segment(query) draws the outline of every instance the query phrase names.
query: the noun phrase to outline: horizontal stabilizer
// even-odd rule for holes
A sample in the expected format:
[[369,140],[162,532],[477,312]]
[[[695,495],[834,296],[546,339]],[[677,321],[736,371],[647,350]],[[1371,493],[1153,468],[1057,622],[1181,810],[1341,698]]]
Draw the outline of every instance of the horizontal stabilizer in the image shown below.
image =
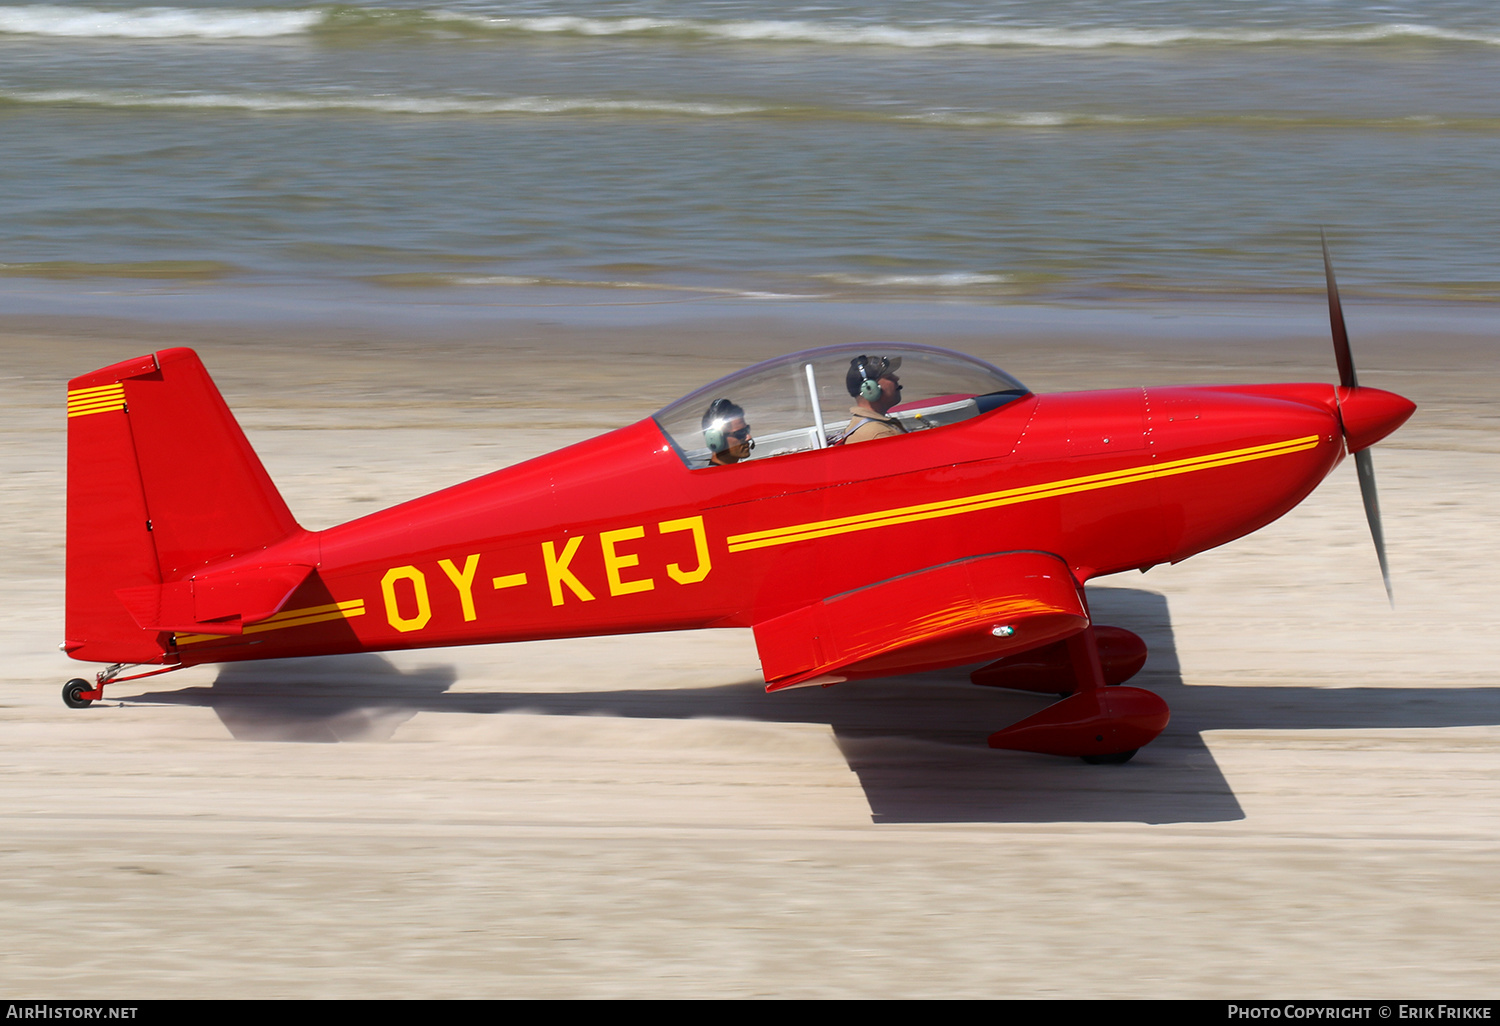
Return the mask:
[[204,574],[186,580],[153,586],[119,589],[115,593],[141,628],[148,630],[232,635],[242,633],[244,626],[266,620],[275,615],[312,572],[313,567],[305,565],[282,566]]
[[992,659],[1062,640],[1090,624],[1070,569],[1058,556],[1039,552],[1009,552],[976,557],[922,570],[832,597],[756,625],[754,631],[768,691],[862,677],[889,676]]

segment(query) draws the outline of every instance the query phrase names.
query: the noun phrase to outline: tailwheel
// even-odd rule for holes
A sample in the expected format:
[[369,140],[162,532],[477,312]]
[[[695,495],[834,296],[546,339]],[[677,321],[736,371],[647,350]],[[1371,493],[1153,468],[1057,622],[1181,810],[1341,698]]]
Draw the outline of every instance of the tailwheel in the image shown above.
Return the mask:
[[85,696],[95,691],[95,687],[85,680],[79,679],[74,679],[67,682],[62,688],[62,697],[66,706],[77,709],[89,707],[94,699]]
[[[62,695],[64,703],[71,708],[84,708],[104,697],[104,687],[109,683],[135,680],[171,672],[183,668],[181,663],[165,666],[142,673],[120,676],[122,671],[131,668],[131,664],[116,663],[99,672],[93,685],[82,679],[69,680],[63,687]],[[139,666],[144,664],[133,664]]]

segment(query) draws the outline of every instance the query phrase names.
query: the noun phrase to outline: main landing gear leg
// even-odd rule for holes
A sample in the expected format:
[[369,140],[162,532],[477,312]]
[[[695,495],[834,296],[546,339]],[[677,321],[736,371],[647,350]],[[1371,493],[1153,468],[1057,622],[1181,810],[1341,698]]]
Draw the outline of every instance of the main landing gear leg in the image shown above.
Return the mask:
[[96,674],[95,682],[92,686],[85,680],[76,678],[68,681],[62,688],[62,697],[64,704],[70,708],[80,709],[90,706],[92,702],[103,698],[103,690],[105,685],[112,682],[133,680],[174,671],[183,667],[179,664],[127,676],[119,676],[123,671],[130,668],[131,664],[114,664]]
[[[1064,699],[1079,688],[1068,641],[1064,640],[1019,654],[1005,657],[972,671],[969,679],[977,685],[1052,694]],[[1106,686],[1123,684],[1142,669],[1148,657],[1147,645],[1139,636],[1123,628],[1095,624],[1092,628]]]
[[1155,739],[1165,728],[1171,715],[1165,702],[1153,692],[1129,686],[1106,687],[1093,626],[1067,639],[1068,654],[1078,686],[1078,691],[988,738],[989,747],[1079,757],[1092,764],[1115,764],[1127,762],[1139,748]]

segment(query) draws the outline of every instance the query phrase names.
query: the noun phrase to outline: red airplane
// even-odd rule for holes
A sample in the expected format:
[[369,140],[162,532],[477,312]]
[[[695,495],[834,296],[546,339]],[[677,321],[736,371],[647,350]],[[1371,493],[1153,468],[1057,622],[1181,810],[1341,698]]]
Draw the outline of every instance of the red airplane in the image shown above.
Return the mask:
[[808,350],[762,363],[700,389],[639,423],[320,532],[305,531],[294,519],[195,353],[178,347],[78,376],[69,385],[66,642],[70,657],[114,665],[63,687],[68,706],[87,707],[108,684],[204,663],[699,628],[752,628],[769,692],[984,662],[975,683],[1064,695],[1042,711],[989,737],[991,746],[1122,763],[1165,729],[1170,712],[1157,694],[1121,684],[1145,664],[1145,644],[1131,632],[1092,623],[1083,584],[1096,577],[1180,560],[1258,529],[1295,507],[1347,454],[1356,453],[1368,516],[1390,592],[1368,447],[1401,425],[1416,407],[1402,396],[1358,385],[1325,245],[1330,311],[1341,383],[1122,389],[1036,396],[1002,370],[960,354],[927,346],[875,343]]

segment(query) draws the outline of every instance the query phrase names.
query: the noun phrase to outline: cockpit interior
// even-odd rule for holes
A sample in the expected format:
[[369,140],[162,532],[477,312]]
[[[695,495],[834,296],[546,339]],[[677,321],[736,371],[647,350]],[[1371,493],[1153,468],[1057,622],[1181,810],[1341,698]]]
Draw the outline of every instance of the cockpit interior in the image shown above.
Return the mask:
[[860,421],[861,386],[871,394],[879,391],[879,381],[865,382],[875,375],[893,378],[899,390],[896,402],[882,413],[907,434],[952,425],[990,411],[1030,394],[1026,387],[997,367],[954,351],[912,344],[872,342],[807,350],[756,364],[702,388],[655,413],[655,420],[688,466],[697,469],[752,460],[756,461],[843,444]]

